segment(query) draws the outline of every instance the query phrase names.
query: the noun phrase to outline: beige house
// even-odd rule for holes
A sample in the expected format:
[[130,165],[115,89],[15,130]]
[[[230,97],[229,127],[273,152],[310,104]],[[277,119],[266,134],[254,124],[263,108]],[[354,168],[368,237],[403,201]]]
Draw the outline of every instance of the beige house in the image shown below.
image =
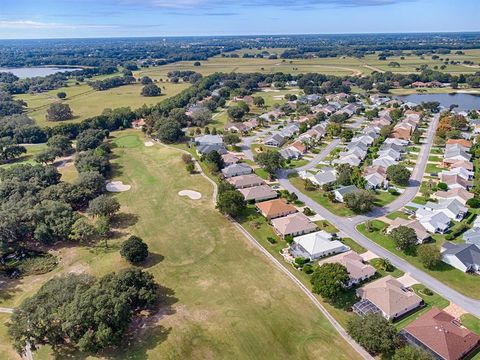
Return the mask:
[[328,258],[319,262],[320,265],[327,263],[338,263],[346,267],[350,278],[348,286],[354,285],[366,280],[371,277],[375,275],[376,269],[372,266],[364,262],[362,257],[353,251],[347,251],[347,252],[336,255]]
[[245,201],[260,201],[272,199],[278,196],[277,192],[273,190],[270,186],[266,185],[256,186],[247,188],[243,188],[238,190],[244,197]]
[[430,235],[419,221],[420,220],[410,220],[401,218],[397,218],[393,220],[393,221],[387,229],[386,231],[388,235],[391,231],[400,226],[405,226],[411,228],[413,228],[417,236],[418,241],[416,243],[421,244],[431,237],[430,236]]
[[317,226],[313,222],[308,219],[308,217],[301,213],[294,213],[296,214],[291,214],[284,217],[278,218],[271,221],[273,227],[276,233],[283,238],[288,235],[297,236],[313,232],[317,230]]
[[438,191],[433,194],[436,199],[443,200],[456,199],[464,205],[465,205],[468,200],[474,197],[474,194],[461,187],[457,188],[456,188],[446,191]]
[[226,179],[226,181],[233,185],[236,189],[241,189],[256,186],[265,185],[265,184],[264,180],[257,175],[255,174],[248,174],[250,175],[245,175],[237,176]]
[[423,302],[422,298],[417,295],[412,291],[406,288],[396,279],[389,275],[357,289],[357,294],[362,300],[354,305],[353,310],[358,314],[363,315],[374,312],[379,313],[388,320],[393,320],[419,307]]

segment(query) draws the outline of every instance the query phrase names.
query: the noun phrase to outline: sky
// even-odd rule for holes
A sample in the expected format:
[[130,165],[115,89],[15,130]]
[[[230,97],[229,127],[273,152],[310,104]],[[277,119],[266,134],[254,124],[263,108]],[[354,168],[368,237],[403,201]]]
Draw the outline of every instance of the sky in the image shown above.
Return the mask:
[[299,34],[361,33],[443,32],[480,31],[478,19],[480,12],[480,0],[208,0],[0,0],[0,39],[37,38],[171,36],[210,35]]

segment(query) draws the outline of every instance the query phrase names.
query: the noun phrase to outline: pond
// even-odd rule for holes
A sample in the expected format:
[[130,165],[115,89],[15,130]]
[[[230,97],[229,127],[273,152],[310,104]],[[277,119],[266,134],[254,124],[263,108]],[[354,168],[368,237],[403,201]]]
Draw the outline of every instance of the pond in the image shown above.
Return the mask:
[[70,68],[48,67],[24,67],[22,68],[0,68],[0,72],[8,72],[12,73],[21,79],[25,78],[36,77],[42,77],[50,75],[61,72],[67,72],[81,70],[83,69],[79,68]]
[[412,102],[418,104],[422,102],[429,102],[436,101],[440,103],[440,105],[446,108],[454,104],[458,105],[458,110],[468,111],[474,109],[480,109],[480,94],[458,93],[452,94],[440,93],[436,94],[432,93],[433,94],[419,94],[401,95],[394,97],[405,102]]

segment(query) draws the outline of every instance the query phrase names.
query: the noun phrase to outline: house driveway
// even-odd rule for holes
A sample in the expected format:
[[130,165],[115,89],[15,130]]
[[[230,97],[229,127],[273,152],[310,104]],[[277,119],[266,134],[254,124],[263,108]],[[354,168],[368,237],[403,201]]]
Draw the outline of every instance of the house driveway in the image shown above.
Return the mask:
[[409,288],[415,285],[420,283],[412,277],[411,276],[410,274],[406,273],[401,277],[397,279],[400,283],[402,283],[405,287]]
[[373,252],[369,250],[364,253],[360,254],[360,255],[365,262],[375,259],[380,257]]

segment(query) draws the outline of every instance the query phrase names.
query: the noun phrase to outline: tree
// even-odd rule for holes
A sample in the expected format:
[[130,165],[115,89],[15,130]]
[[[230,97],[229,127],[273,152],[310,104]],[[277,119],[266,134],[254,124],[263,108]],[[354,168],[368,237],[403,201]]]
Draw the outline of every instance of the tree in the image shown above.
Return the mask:
[[153,82],[153,81],[150,77],[146,76],[143,76],[140,80],[141,84],[144,85],[152,84]]
[[343,131],[342,129],[341,135],[340,135],[343,141],[344,140],[346,142],[350,141],[353,138],[354,134],[352,130],[350,129],[344,129]]
[[107,174],[110,170],[110,165],[108,157],[94,153],[92,150],[91,150],[80,153],[76,156],[75,161],[75,166],[80,173],[84,172],[88,172],[95,171],[103,175]]
[[327,263],[320,266],[315,269],[310,280],[312,287],[312,291],[317,294],[320,294],[325,300],[332,301],[345,291],[345,289],[349,281],[349,275],[347,269],[342,264],[336,263]]
[[8,137],[3,137],[5,138],[0,138],[0,162],[3,161],[9,161],[18,157],[23,154],[27,152],[27,149],[23,146],[18,145],[14,143],[12,139]]
[[255,157],[255,161],[265,170],[271,175],[274,175],[278,169],[282,168],[284,164],[284,159],[279,152],[275,151],[268,151],[257,154]]
[[208,124],[212,121],[212,112],[206,107],[201,107],[193,112],[191,116],[192,122],[193,125],[198,126],[204,126]]
[[398,248],[405,252],[411,251],[414,248],[418,241],[418,239],[414,229],[406,226],[400,226],[390,231],[390,236]]
[[90,149],[94,149],[101,145],[106,136],[105,130],[95,129],[88,129],[83,131],[77,136],[76,149],[78,151],[85,151]]
[[117,199],[113,197],[106,195],[100,195],[89,202],[88,210],[87,210],[90,215],[97,216],[105,216],[111,218],[114,214],[120,210],[120,205]]
[[158,127],[157,131],[157,135],[159,139],[163,142],[168,143],[173,143],[177,141],[183,137],[183,133],[181,127],[179,123],[175,121],[165,121]]
[[434,360],[434,357],[433,357],[428,353],[422,349],[417,347],[407,345],[397,349],[396,349],[394,354],[392,358],[390,359],[395,360]]
[[67,96],[68,95],[64,92],[58,92],[57,95],[58,98],[61,99],[65,99]]
[[435,246],[429,245],[421,245],[418,249],[417,253],[419,258],[421,262],[425,267],[426,268],[431,270],[435,268],[440,262],[441,258],[440,252]]
[[472,198],[468,200],[467,199],[466,205],[468,205],[470,207],[475,209],[480,208],[480,200],[477,198]]
[[214,173],[218,172],[224,167],[224,163],[222,158],[220,154],[216,151],[211,151],[206,155],[205,160],[211,165],[211,169]]
[[227,215],[234,217],[238,216],[245,208],[246,206],[243,195],[237,190],[225,190],[227,191],[220,192],[218,198],[217,203],[217,207],[220,212]]
[[241,141],[240,137],[236,134],[226,134],[223,139],[225,144],[230,145],[234,145],[240,143]]
[[141,95],[145,97],[155,97],[161,95],[161,90],[157,85],[153,84],[147,84],[142,88]]
[[326,127],[326,133],[331,137],[339,137],[342,131],[342,125],[337,123],[328,123]]
[[32,346],[48,344],[58,353],[63,349],[77,349],[83,352],[96,352],[108,347],[114,347],[120,345],[124,334],[128,327],[135,311],[150,308],[157,302],[159,286],[155,283],[152,275],[135,268],[131,268],[115,273],[111,273],[97,279],[90,275],[82,274],[70,274],[54,278],[46,282],[35,295],[23,301],[21,305],[13,312],[9,334],[13,340],[16,349],[21,353],[29,342]]
[[89,222],[87,218],[83,217],[78,218],[72,226],[72,228],[69,237],[70,240],[77,241],[81,243],[86,243],[90,241],[96,233],[94,226]]
[[59,152],[57,150],[53,149],[48,149],[38,153],[35,157],[35,159],[37,162],[45,164],[52,163],[59,154]]
[[253,102],[256,107],[261,107],[262,109],[265,105],[265,101],[263,97],[259,96],[255,96],[254,98],[253,96]]
[[69,120],[73,118],[73,114],[71,109],[69,105],[65,103],[52,103],[47,110],[46,116],[46,120],[49,121],[62,121]]
[[72,148],[72,142],[67,136],[61,135],[54,135],[49,138],[47,142],[47,146],[51,149],[55,149],[64,154],[68,153]]
[[339,185],[344,186],[351,185],[352,181],[351,176],[353,172],[353,169],[351,165],[347,164],[339,164],[337,168],[337,178],[336,183]]
[[397,165],[392,165],[387,168],[387,175],[390,180],[399,185],[403,186],[407,186],[411,175],[411,172],[404,166],[400,164],[395,164]]
[[139,237],[132,235],[127,240],[122,243],[120,251],[120,255],[126,259],[131,263],[136,264],[143,262],[148,256],[148,245]]
[[246,113],[242,108],[237,105],[238,106],[229,107],[227,111],[228,114],[230,118],[231,118],[235,121],[238,122],[242,120]]
[[363,317],[354,316],[349,319],[347,323],[346,330],[349,335],[369,352],[375,354],[389,355],[393,353],[398,343],[398,337],[396,328],[387,320],[379,314],[369,314]]
[[347,207],[357,213],[365,213],[371,210],[376,200],[375,196],[369,191],[361,189],[355,191],[344,196],[344,201]]
[[380,258],[377,263],[378,267],[382,270],[388,272],[392,271],[393,267],[391,263],[388,259],[384,258]]

